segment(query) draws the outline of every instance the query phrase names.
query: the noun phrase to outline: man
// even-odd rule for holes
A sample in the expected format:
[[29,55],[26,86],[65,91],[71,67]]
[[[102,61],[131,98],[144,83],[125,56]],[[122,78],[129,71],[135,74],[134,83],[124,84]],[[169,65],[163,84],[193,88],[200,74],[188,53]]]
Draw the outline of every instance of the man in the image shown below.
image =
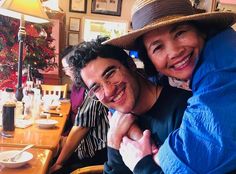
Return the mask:
[[[139,134],[140,130],[134,125],[130,128],[130,124],[133,120],[132,114],[136,116],[136,123],[142,130],[146,129],[150,130],[153,141],[157,147],[164,142],[169,133],[178,128],[181,122],[183,113],[187,104],[187,99],[192,95],[189,92],[168,86],[155,85],[143,78],[142,74],[138,73],[133,65],[132,60],[123,49],[109,45],[101,45],[102,40],[98,38],[96,41],[84,42],[79,45],[74,49],[74,53],[71,57],[73,63],[75,82],[79,83],[82,81],[88,89],[88,94],[92,99],[101,101],[105,105],[110,108],[115,109],[119,113],[114,114],[110,120],[110,128],[108,134],[108,161],[105,165],[105,173],[132,173],[124,164],[118,150],[119,150],[120,142],[126,131],[129,130],[128,136],[134,139],[139,139],[142,135]],[[144,162],[147,174],[152,171],[161,172],[161,168],[158,167],[152,159],[152,155],[149,155]],[[134,171],[139,171],[139,168],[135,168]],[[149,134],[146,130],[145,134]],[[153,148],[153,152],[157,149]]]
[[[93,165],[103,164],[107,159],[107,147],[106,143],[107,139],[107,133],[109,126],[107,115],[107,108],[100,103],[99,101],[95,101],[89,98],[84,91],[84,89],[80,84],[74,85],[75,89],[83,91],[79,91],[79,95],[76,95],[75,92],[71,93],[72,97],[82,97],[80,98],[75,98],[71,101],[72,103],[72,114],[76,112],[75,123],[70,131],[65,143],[54,165],[50,168],[50,173],[59,174],[69,173],[78,168]],[[71,79],[74,83],[74,78],[72,69],[71,64],[69,59],[71,54],[73,53],[73,47],[68,47],[64,52],[62,58],[62,62],[63,68],[65,72]]]

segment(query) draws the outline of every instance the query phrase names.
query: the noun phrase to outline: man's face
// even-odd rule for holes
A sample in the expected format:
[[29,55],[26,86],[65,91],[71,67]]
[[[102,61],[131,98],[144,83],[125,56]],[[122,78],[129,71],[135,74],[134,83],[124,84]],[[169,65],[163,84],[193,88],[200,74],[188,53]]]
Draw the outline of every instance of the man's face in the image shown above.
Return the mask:
[[98,99],[105,105],[110,108],[113,108],[123,113],[129,113],[135,108],[140,88],[137,82],[136,78],[132,73],[132,72],[122,65],[119,61],[112,59],[98,57],[95,59],[88,63],[81,71],[81,76],[84,82],[88,88],[93,90]]
[[168,76],[174,77],[179,79],[186,80],[190,79],[198,59],[198,57],[203,47],[204,43],[204,38],[203,34],[199,33],[195,27],[191,25],[187,24],[180,24],[176,25],[172,25],[168,26],[155,30],[149,32],[143,36],[143,40],[149,57],[158,71]]

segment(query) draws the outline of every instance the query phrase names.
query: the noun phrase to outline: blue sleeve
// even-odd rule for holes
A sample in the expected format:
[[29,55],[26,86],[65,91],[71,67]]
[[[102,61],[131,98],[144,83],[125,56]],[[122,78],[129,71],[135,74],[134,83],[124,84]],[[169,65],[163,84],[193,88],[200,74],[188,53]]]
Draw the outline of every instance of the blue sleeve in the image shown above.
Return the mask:
[[179,129],[171,133],[159,150],[158,156],[162,170],[166,173],[184,174],[185,173],[212,173],[217,174],[226,173],[236,169],[236,84],[236,32],[232,28],[219,34],[210,40],[206,44],[199,60],[200,65],[197,67],[193,76],[192,83],[193,96],[188,101],[189,105],[185,111],[182,123]]

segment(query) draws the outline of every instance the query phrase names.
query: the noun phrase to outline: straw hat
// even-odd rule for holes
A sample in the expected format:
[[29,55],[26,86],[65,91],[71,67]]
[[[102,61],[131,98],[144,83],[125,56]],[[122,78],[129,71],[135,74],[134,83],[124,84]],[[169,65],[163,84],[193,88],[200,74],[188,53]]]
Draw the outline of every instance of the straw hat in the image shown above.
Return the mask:
[[120,37],[108,40],[103,44],[109,44],[113,45],[127,49],[137,49],[137,46],[135,44],[135,40],[141,36],[149,31],[171,24],[188,21],[196,21],[207,29],[212,28],[223,29],[232,25],[236,22],[236,13],[230,12],[218,12],[200,13],[196,14],[194,10],[190,1],[188,0],[138,0],[133,4],[132,15],[132,23],[133,31]]

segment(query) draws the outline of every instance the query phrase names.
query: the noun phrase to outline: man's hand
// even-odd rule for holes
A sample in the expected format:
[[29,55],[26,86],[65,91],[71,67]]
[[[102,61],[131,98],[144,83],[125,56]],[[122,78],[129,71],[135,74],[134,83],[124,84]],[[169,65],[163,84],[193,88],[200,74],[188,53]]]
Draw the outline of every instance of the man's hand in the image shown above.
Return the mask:
[[112,115],[112,117],[110,112],[108,115],[109,120],[110,128],[108,132],[108,146],[113,148],[119,150],[121,139],[122,141],[123,136],[125,136],[133,123],[135,120],[135,116],[134,116],[131,114],[123,114],[117,111]]
[[122,141],[120,145],[120,150],[119,150],[123,160],[127,167],[132,171],[134,170],[134,168],[139,161],[144,157],[148,155],[152,154],[152,147],[151,143],[150,132],[149,130],[145,130],[141,139],[137,141],[134,141],[128,138],[127,136],[123,137]]

